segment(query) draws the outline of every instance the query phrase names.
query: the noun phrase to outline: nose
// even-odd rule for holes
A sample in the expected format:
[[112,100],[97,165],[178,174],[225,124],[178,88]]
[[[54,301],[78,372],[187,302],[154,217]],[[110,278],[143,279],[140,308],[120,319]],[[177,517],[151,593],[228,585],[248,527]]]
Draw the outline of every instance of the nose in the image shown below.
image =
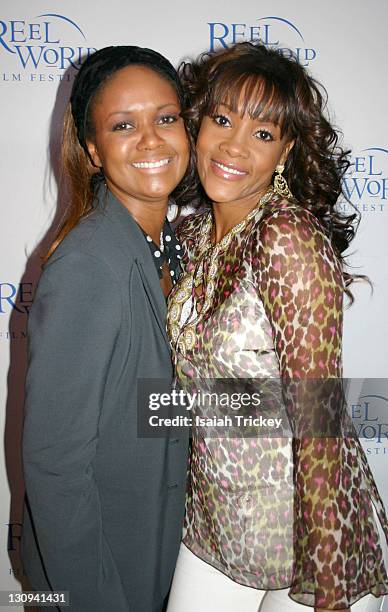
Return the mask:
[[137,143],[137,150],[153,150],[158,148],[164,145],[164,140],[158,132],[157,127],[153,124],[149,124],[141,126],[140,132],[139,139]]
[[227,154],[232,158],[239,158],[247,159],[249,155],[249,147],[244,134],[240,130],[234,129],[229,130],[226,135],[226,132],[223,139],[219,145],[220,151]]

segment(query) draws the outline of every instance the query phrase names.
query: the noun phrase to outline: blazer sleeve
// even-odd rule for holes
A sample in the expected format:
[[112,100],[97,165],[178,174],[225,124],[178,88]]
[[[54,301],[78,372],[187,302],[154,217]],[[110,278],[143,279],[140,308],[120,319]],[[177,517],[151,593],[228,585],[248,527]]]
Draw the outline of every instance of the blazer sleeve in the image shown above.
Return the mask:
[[48,264],[41,278],[29,321],[29,364],[27,376],[23,453],[26,490],[40,551],[51,586],[54,590],[68,590],[70,594],[70,609],[88,611],[129,610],[114,560],[104,536],[98,485],[92,468],[98,442],[99,424],[108,370],[120,327],[121,315],[121,300],[119,286],[114,274],[106,264],[92,255],[74,252],[63,256]]

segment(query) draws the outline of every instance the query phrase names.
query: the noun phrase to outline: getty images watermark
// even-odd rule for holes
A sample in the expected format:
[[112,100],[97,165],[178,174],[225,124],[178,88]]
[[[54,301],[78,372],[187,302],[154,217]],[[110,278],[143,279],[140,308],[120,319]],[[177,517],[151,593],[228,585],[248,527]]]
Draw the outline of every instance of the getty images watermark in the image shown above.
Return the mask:
[[[169,392],[150,392],[148,406],[150,411],[159,411],[163,408],[172,408],[182,409],[191,414],[178,414],[174,416],[170,416],[155,414],[149,416],[148,420],[150,427],[190,427],[194,426],[199,427],[254,427],[279,429],[282,424],[282,417],[267,417],[262,414],[255,416],[251,414],[247,415],[233,412],[249,407],[256,409],[261,405],[261,398],[259,392],[250,393],[246,392],[223,392],[219,393],[206,391],[199,388],[191,392],[180,389],[173,389]],[[230,409],[230,414],[219,414],[223,408]],[[215,414],[209,415],[209,410],[213,409]]]
[[370,443],[374,440],[378,447],[388,442],[388,381],[384,379],[326,379],[286,380],[271,378],[256,379],[205,379],[187,380],[186,384],[176,388],[171,386],[171,381],[156,379],[143,379],[138,381],[137,392],[137,424],[138,436],[142,438],[156,438],[190,434],[194,431],[205,437],[301,437],[305,436],[320,437],[359,437]]
[[179,433],[183,435],[197,431],[202,435],[208,437],[275,437],[290,436],[291,432],[286,410],[282,400],[282,387],[278,379],[261,379],[259,385],[256,379],[198,379],[188,381],[188,385],[182,385],[178,388],[172,388],[168,381],[154,380],[138,380],[138,437],[164,437]]

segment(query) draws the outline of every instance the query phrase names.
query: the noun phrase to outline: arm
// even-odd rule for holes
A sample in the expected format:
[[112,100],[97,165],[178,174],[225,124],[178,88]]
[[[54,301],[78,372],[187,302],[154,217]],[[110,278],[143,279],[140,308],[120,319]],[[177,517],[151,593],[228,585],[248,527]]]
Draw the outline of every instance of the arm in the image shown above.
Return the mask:
[[[294,552],[294,579],[289,593],[296,601],[314,606],[319,610],[327,609],[348,610],[339,574],[346,568],[341,567],[340,543],[343,535],[338,496],[338,482],[342,458],[341,424],[344,407],[341,378],[342,305],[343,292],[342,269],[333,252],[329,241],[322,233],[317,223],[306,210],[282,210],[263,221],[260,235],[258,284],[260,293],[273,333],[274,345],[278,359],[284,399],[294,434],[293,444],[295,497]],[[338,555],[338,561],[335,569],[334,562]]]
[[56,590],[69,590],[71,609],[84,612],[128,609],[118,573],[112,556],[104,536],[98,488],[93,468],[99,432],[99,418],[102,410],[105,384],[110,361],[120,326],[121,314],[120,290],[112,272],[104,263],[91,256],[74,252],[50,262],[43,273],[29,320],[29,365],[27,379],[23,448],[26,488],[41,554],[52,588]]

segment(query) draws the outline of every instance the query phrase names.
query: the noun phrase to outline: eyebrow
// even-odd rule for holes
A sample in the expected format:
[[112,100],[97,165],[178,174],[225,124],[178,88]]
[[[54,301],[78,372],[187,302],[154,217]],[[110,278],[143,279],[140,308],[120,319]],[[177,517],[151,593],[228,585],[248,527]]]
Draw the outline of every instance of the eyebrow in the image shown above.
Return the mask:
[[[174,102],[164,104],[157,107],[156,110],[157,111],[163,110],[164,108],[171,107],[175,107],[179,110],[180,109],[180,105]],[[108,117],[109,118],[115,115],[130,115],[137,111],[129,110],[123,110],[121,111],[116,111],[110,114]]]

